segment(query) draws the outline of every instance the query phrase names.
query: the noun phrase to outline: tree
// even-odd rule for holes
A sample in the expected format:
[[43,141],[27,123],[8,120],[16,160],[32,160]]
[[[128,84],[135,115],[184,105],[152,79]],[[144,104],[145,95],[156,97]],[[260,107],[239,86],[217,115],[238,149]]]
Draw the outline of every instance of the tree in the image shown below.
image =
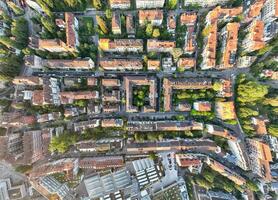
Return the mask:
[[246,182],[246,187],[252,191],[256,192],[260,190],[259,189],[257,185],[253,182],[249,180]]
[[203,29],[202,34],[203,37],[207,37],[209,34],[211,30],[212,26],[210,25],[207,26]]
[[57,30],[56,31],[56,26],[52,18],[48,17],[41,17],[40,19],[43,26],[46,30],[52,34],[55,34]]
[[240,102],[245,103],[257,101],[263,98],[268,92],[268,87],[266,86],[253,81],[248,81],[240,85],[239,83],[239,85],[237,89],[238,98],[236,99]]
[[49,149],[52,152],[56,152],[56,151],[60,153],[64,153],[69,150],[69,147],[77,142],[77,136],[76,134],[64,132],[58,136],[53,136],[50,142]]
[[103,34],[107,34],[108,33],[108,29],[106,24],[104,20],[99,16],[97,14],[96,18],[98,25]]
[[180,57],[183,53],[183,50],[180,48],[174,48],[172,52],[171,51],[174,61],[177,62]]
[[259,115],[258,111],[245,107],[241,107],[240,109],[239,107],[239,117],[242,118],[247,118],[251,116],[257,116]]
[[28,39],[29,35],[28,30],[28,23],[26,19],[22,17],[20,17],[13,21],[11,27],[11,33],[16,39],[17,46],[21,48],[20,49],[27,47],[28,43]]
[[146,30],[145,31],[147,36],[150,37],[151,37],[153,32],[153,28],[152,24],[147,24],[146,26]]
[[111,9],[106,9],[105,11],[105,15],[107,19],[112,19],[112,13]]
[[213,90],[216,91],[220,91],[222,88],[222,86],[221,82],[217,81],[213,83]]
[[278,125],[276,124],[271,124],[268,129],[269,134],[270,134],[275,137],[278,137]]
[[270,98],[265,98],[263,102],[263,104],[268,105],[270,105],[274,107],[278,107],[278,96]]
[[76,0],[65,0],[65,2],[68,6],[73,7],[77,5],[78,3],[78,1]]
[[153,31],[152,37],[153,36],[154,38],[158,38],[160,36],[160,32],[158,28],[155,28]]
[[177,5],[178,1],[179,0],[168,0],[168,7],[167,5],[168,9],[175,9]]
[[10,8],[11,8],[15,15],[23,15],[24,14],[24,10],[23,10],[14,3],[10,1],[9,0],[8,5]]
[[152,151],[149,155],[149,158],[153,160],[157,160],[158,158],[158,156],[153,152]]
[[93,7],[99,10],[102,8],[101,0],[92,0],[92,3]]

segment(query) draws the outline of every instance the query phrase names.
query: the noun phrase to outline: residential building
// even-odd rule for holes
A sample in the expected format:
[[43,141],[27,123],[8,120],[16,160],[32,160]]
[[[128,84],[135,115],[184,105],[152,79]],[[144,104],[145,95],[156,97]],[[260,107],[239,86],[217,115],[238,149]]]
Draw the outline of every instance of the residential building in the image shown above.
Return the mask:
[[186,168],[192,173],[197,174],[201,173],[201,172],[203,165],[203,159],[207,156],[196,154],[192,154],[188,153],[190,154],[177,154],[175,155],[176,161],[179,167]]
[[85,131],[86,129],[93,128],[100,126],[100,120],[98,119],[93,119],[95,120],[90,120],[86,121],[76,122],[73,124],[74,128],[74,131],[79,132]]
[[135,28],[133,16],[134,15],[128,14],[126,16],[126,30],[127,34],[132,35],[136,34],[135,33]]
[[147,42],[147,51],[150,52],[172,52],[173,50],[176,46],[176,42],[174,41],[165,41],[154,39],[148,39]]
[[59,96],[60,92],[60,88],[58,79],[54,78],[43,78],[43,89],[41,90],[35,90],[33,91],[32,100],[32,104],[35,105],[50,105],[48,104],[60,105],[60,100]]
[[13,79],[12,83],[16,85],[27,86],[39,86],[43,85],[43,79],[41,77],[35,76],[17,76]]
[[278,17],[278,1],[276,0],[266,0],[264,4],[263,3],[262,13],[261,11],[261,16],[262,20],[266,23],[266,22],[270,22],[276,20]]
[[83,58],[85,59],[76,58],[78,59],[70,60],[59,59],[55,60],[51,59],[46,59],[42,61],[42,65],[45,67],[52,69],[72,70],[89,70],[94,68],[95,66],[94,62],[93,60],[89,58]]
[[265,135],[267,134],[266,123],[267,121],[268,123],[268,120],[262,117],[253,117],[252,116],[251,121],[254,126],[256,133],[256,134],[261,135]]
[[184,51],[187,53],[191,54],[195,52],[197,46],[196,39],[195,26],[197,19],[197,14],[195,13],[182,13],[180,16],[180,24],[182,25],[186,25],[187,29],[186,35],[185,38]]
[[216,152],[218,149],[214,142],[210,140],[167,140],[169,141],[149,142],[151,141],[143,142],[139,142],[127,143],[127,152],[132,153],[140,153],[161,152],[178,151],[185,150],[193,150],[197,148],[201,150],[210,151]]
[[121,191],[122,190],[132,184],[131,176],[130,175],[126,168],[123,168],[123,169],[112,172],[106,175],[100,176],[102,175],[97,174],[93,176],[89,177],[84,180],[85,187],[87,191],[89,198],[93,199],[98,198],[104,198],[104,196],[111,196],[111,195],[123,198]]
[[111,22],[112,30],[113,34],[121,34],[121,22],[120,15],[114,12],[113,11],[112,18],[112,24]]
[[103,119],[101,122],[101,126],[104,127],[122,127],[123,125],[123,120],[121,119]]
[[24,132],[23,137],[23,151],[24,161],[22,161],[26,164],[32,164],[36,162],[45,158],[49,155],[48,146],[50,142],[50,137],[51,137],[49,133],[44,133],[40,130],[34,130],[36,131],[32,131]]
[[40,178],[39,180],[39,184],[45,189],[46,189],[48,193],[53,194],[57,194],[59,198],[59,199],[64,200],[74,200],[75,198],[73,191],[68,187],[66,183],[61,183],[56,179],[52,176],[48,175],[50,176],[45,176]]
[[26,55],[24,58],[24,64],[29,67],[33,69],[34,70],[41,70],[43,69],[42,60],[44,60],[40,57],[35,55]]
[[84,158],[79,160],[79,167],[82,169],[89,169],[104,170],[112,168],[119,168],[124,166],[124,160],[122,156],[106,156],[104,157],[90,157]]
[[66,38],[66,43],[59,39],[43,39],[31,38],[31,46],[32,46],[41,50],[46,50],[52,52],[58,53],[67,52],[73,52],[77,51],[77,46],[79,45],[78,32],[77,34],[78,26],[78,21],[74,16],[72,13],[66,12],[65,15]]
[[176,28],[176,15],[174,11],[170,11],[168,14],[167,19],[167,30],[170,32],[168,33],[175,34]]
[[88,77],[87,80],[87,86],[97,86],[98,84],[98,79],[94,77]]
[[108,39],[99,39],[99,48],[105,52],[117,52],[121,53],[128,52],[143,52],[143,40],[139,39],[116,39],[112,40]]
[[178,68],[182,70],[185,70],[193,68],[196,66],[196,62],[195,58],[179,58],[178,62],[177,63]]
[[127,124],[127,130],[132,131],[140,132],[159,131],[177,131],[196,130],[203,130],[203,124],[198,122],[192,121],[173,121],[167,120],[163,121],[159,120],[160,121],[128,121]]
[[219,91],[217,92],[216,96],[221,97],[232,97],[233,93],[232,89],[232,85],[231,80],[227,79],[220,79],[219,82],[221,83],[221,87]]
[[238,32],[240,25],[239,23],[229,23],[222,29],[220,38],[221,36],[222,45],[221,50],[223,53],[222,52],[222,57],[220,62],[219,69],[226,69],[234,67],[234,66],[236,63],[237,44],[238,40]]
[[204,0],[206,1],[198,0],[185,0],[184,3],[185,6],[190,5],[198,4],[199,5],[202,7],[209,7],[221,4],[225,5],[224,4],[228,3],[228,0]]
[[71,92],[60,92],[60,96],[61,104],[71,104],[76,100],[83,100],[98,99],[99,97],[99,92],[97,91],[81,91],[73,92],[69,91]]
[[246,144],[250,159],[250,166],[252,171],[260,177],[264,179],[266,182],[270,182],[272,178],[271,175],[270,171],[270,167],[269,162],[272,162],[272,155],[270,149],[268,145],[258,140],[254,139],[248,139],[250,138],[246,139]]
[[175,111],[182,112],[187,112],[191,110],[191,104],[187,103],[189,102],[184,101],[179,103],[178,104],[175,109]]
[[240,68],[250,67],[252,63],[256,60],[256,56],[242,56],[238,58],[237,63],[237,67]]
[[229,148],[234,156],[235,156],[235,160],[234,164],[245,170],[248,170],[249,168],[249,160],[248,153],[245,146],[244,142],[243,142],[239,140],[228,140],[228,144]]
[[206,126],[207,131],[209,134],[221,137],[228,139],[226,140],[236,141],[238,140],[236,136],[234,136],[231,132],[226,129],[225,129],[222,127],[214,125],[208,124]]
[[242,43],[242,45],[245,49],[247,51],[254,51],[262,48],[265,46],[264,37],[264,22],[260,20],[253,20],[253,22],[247,27],[246,31],[248,31],[248,33],[246,37],[244,39]]
[[156,111],[157,91],[156,79],[152,77],[148,78],[149,77],[133,76],[126,76],[125,78],[124,76],[124,81],[123,86],[125,91],[126,103],[126,112],[139,112],[138,107],[137,107],[132,104],[133,100],[133,90],[134,86],[145,86],[143,85],[149,86],[149,95],[148,97],[149,101],[149,105],[144,105],[143,108],[143,112],[154,112]]
[[270,40],[275,37],[276,34],[277,36],[278,30],[278,21],[276,20],[274,21],[273,21],[265,23],[264,28],[264,41],[266,42]]
[[142,59],[136,58],[125,59],[101,58],[99,62],[100,67],[101,67],[105,70],[123,70],[121,71],[128,70],[142,70],[143,68],[143,64]]
[[120,105],[118,104],[104,104],[102,108],[104,113],[115,113],[120,112],[121,108],[120,110]]
[[49,113],[41,114],[37,115],[37,122],[40,123],[48,122],[57,120],[61,117],[61,113],[59,112],[51,112],[53,113]]
[[160,68],[160,60],[152,60],[148,59],[147,64],[147,69],[150,70],[154,70],[158,71]]
[[102,97],[102,101],[105,102],[120,102],[121,100],[121,92],[118,90],[105,90],[104,92],[103,90]]
[[211,79],[201,78],[189,79],[191,78],[183,79],[178,79],[168,78],[164,78],[163,82],[164,94],[164,111],[167,112],[171,111],[172,109],[172,91],[173,89],[177,90],[186,89],[208,89],[212,88],[212,83]]
[[130,7],[130,0],[109,0],[110,7],[113,9],[129,9]]
[[176,71],[176,67],[174,65],[172,57],[163,57],[161,63],[161,64],[163,71],[171,72]]
[[0,199],[3,200],[18,200],[26,198],[28,198],[28,190],[24,183],[22,184],[17,185],[13,185],[10,178],[5,178],[7,179],[0,179]]
[[211,103],[207,101],[197,101],[193,103],[193,108],[198,111],[202,112],[206,112],[211,111],[211,107],[212,107]]
[[165,0],[138,0],[134,1],[136,2],[136,8],[162,8],[164,6]]
[[79,167],[78,164],[78,159],[68,158],[63,158],[65,159],[54,160],[56,161],[45,163],[47,164],[42,164],[37,166],[33,166],[32,172],[30,174],[30,178],[34,179],[53,174],[58,173],[64,173],[66,174],[66,178],[72,178],[76,176],[78,172]]
[[240,185],[244,185],[246,182],[246,180],[236,172],[233,170],[232,170],[219,162],[216,162],[218,161],[211,159],[213,158],[208,158],[206,161],[206,162],[210,168],[214,169],[213,170],[218,172],[222,175],[234,182],[235,184]]
[[154,26],[160,26],[162,24],[163,18],[163,10],[139,10],[139,14],[138,12],[139,18],[139,23],[140,25],[144,25],[149,22],[150,23]]
[[117,87],[121,86],[121,81],[118,79],[103,78],[101,81],[102,86],[105,87]]
[[245,16],[245,21],[247,21],[248,22],[257,17],[261,14],[261,11],[265,2],[265,0],[247,0],[243,1],[244,12]]
[[234,102],[230,101],[226,102],[222,102],[218,101],[215,104],[215,108],[216,116],[221,119],[224,120],[229,120],[236,119],[236,115],[235,111]]
[[31,116],[23,115],[22,114],[22,113],[17,112],[13,112],[11,113],[2,113],[2,115],[0,117],[0,124],[5,127],[24,127],[30,125],[32,125],[36,123],[36,117],[32,115]]

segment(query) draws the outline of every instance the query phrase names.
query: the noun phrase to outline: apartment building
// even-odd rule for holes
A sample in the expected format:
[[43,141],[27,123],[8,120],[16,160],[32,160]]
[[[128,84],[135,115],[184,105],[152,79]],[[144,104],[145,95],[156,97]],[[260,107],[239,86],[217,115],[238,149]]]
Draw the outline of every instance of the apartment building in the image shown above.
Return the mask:
[[165,0],[138,0],[134,1],[136,2],[136,8],[162,8],[164,6]]
[[196,62],[195,58],[179,58],[178,62],[177,63],[178,68],[185,70],[188,69],[194,68],[196,66]]
[[234,103],[233,101],[221,102],[219,101],[215,103],[215,108],[216,116],[221,119],[223,120],[227,120],[236,119],[236,116]]
[[66,12],[65,15],[66,38],[66,43],[59,39],[43,39],[31,38],[31,46],[32,46],[41,50],[45,50],[56,53],[70,52],[74,52],[77,51],[77,46],[79,45],[78,32],[77,34],[78,26],[78,21],[74,16],[72,13]]
[[235,141],[237,141],[237,137],[235,136],[229,131],[220,126],[209,124],[207,124],[206,127],[207,131],[209,134],[225,138],[228,140]]
[[151,141],[145,142],[139,142],[127,143],[126,148],[128,153],[140,153],[159,152],[180,151],[185,150],[192,150],[197,149],[209,151],[213,151],[214,152],[218,150],[218,149],[214,142],[210,140],[204,140],[200,139],[201,140],[173,140],[154,142],[149,142]]
[[168,78],[164,78],[163,82],[164,92],[164,111],[167,112],[171,111],[172,109],[172,92],[175,88],[175,90],[196,89],[208,89],[212,88],[212,83],[211,79],[205,79],[207,78],[199,79],[189,79],[191,78],[185,79],[178,79]]
[[251,24],[247,27],[246,31],[248,31],[248,32],[247,36],[244,39],[242,43],[242,45],[245,49],[245,50],[250,52],[253,51],[263,48],[265,46],[264,37],[264,22],[260,20],[253,20]]
[[113,9],[129,9],[130,7],[130,0],[109,0],[110,7]]
[[156,111],[157,93],[157,86],[156,79],[152,77],[148,78],[149,77],[133,76],[126,76],[125,78],[124,76],[124,81],[123,86],[125,91],[126,105],[126,112],[139,112],[138,107],[137,107],[132,104],[133,100],[133,88],[136,86],[145,86],[143,85],[149,86],[149,105],[144,105],[143,108],[143,112],[154,112]]
[[203,0],[185,0],[184,3],[185,6],[197,4],[203,7],[211,7],[217,5],[225,4],[229,2],[228,0],[207,0],[201,1]]
[[256,174],[262,178],[267,182],[270,182],[272,178],[271,175],[270,167],[269,162],[272,162],[272,155],[270,149],[268,145],[255,139],[246,139],[246,144],[250,159],[250,166],[252,171]]
[[148,39],[147,42],[147,51],[150,52],[172,52],[173,50],[176,46],[176,42],[174,41],[168,41],[153,39]]
[[238,39],[238,32],[240,25],[239,23],[228,23],[222,30],[220,35],[222,43],[221,52],[223,52],[220,64],[218,67],[220,68],[218,69],[226,69],[234,67],[234,66],[236,62],[236,58]]
[[142,70],[143,68],[143,63],[142,59],[136,58],[128,59],[105,58],[101,58],[99,62],[100,67],[101,67],[105,70],[118,70],[122,71],[129,70]]
[[97,91],[83,91],[71,92],[67,92],[63,91],[65,92],[60,92],[60,96],[61,104],[71,104],[76,100],[83,100],[98,99],[99,97],[99,92]]
[[120,79],[113,79],[107,78],[103,78],[101,81],[102,86],[107,87],[117,87],[121,86],[121,82]]
[[170,32],[168,33],[175,34],[176,28],[176,15],[174,11],[170,11],[168,14],[167,19],[167,30]]
[[130,131],[146,132],[151,131],[177,131],[196,130],[203,130],[203,124],[198,122],[192,121],[172,121],[167,120],[163,121],[128,121],[127,125],[127,129]]
[[94,128],[100,126],[100,120],[98,119],[93,119],[95,120],[90,120],[86,121],[76,122],[73,124],[74,128],[74,131],[79,132],[85,131],[86,129],[90,128]]
[[39,86],[43,84],[43,79],[41,77],[33,76],[18,76],[14,78],[12,82],[13,84],[23,86]]
[[228,140],[228,144],[229,148],[230,149],[232,153],[235,158],[234,164],[235,164],[241,168],[245,170],[248,170],[249,168],[249,160],[248,153],[245,146],[244,142],[243,142],[239,140]]
[[112,20],[111,24],[112,28],[112,33],[116,35],[119,34],[121,34],[121,22],[120,15],[117,13],[113,12],[112,16]]
[[50,69],[54,69],[69,70],[89,70],[94,68],[95,66],[94,62],[92,59],[88,58],[80,59],[82,58],[78,58],[76,59],[71,60],[61,59],[46,59],[42,60],[42,65]]
[[128,14],[126,16],[126,30],[127,34],[132,35],[136,34],[135,33],[135,26],[133,16],[134,15]]
[[149,22],[150,23],[154,26],[160,26],[162,24],[163,18],[163,10],[139,10],[138,17],[139,15],[139,23],[140,25],[144,25]]
[[266,0],[264,4],[262,9],[261,16],[262,20],[266,23],[266,22],[270,22],[276,20],[278,17],[278,1],[276,0]]
[[105,52],[117,52],[121,53],[130,52],[138,53],[139,52],[143,52],[143,40],[139,39],[116,39],[112,40],[108,39],[99,39],[99,48]]
[[246,183],[246,180],[236,172],[233,170],[232,170],[219,162],[216,162],[218,161],[211,159],[213,158],[208,158],[206,161],[206,162],[210,168],[211,167],[214,170],[218,172],[222,175],[226,177],[232,181],[236,184],[238,185],[242,185]]
[[101,126],[104,127],[122,127],[123,125],[123,120],[121,119],[103,119],[101,122]]

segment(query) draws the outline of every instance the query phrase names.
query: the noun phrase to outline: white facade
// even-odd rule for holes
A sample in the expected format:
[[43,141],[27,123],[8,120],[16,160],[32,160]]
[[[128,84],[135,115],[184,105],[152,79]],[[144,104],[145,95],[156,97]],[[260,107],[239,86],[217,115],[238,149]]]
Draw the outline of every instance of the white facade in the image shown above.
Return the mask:
[[197,4],[203,7],[206,6],[213,6],[219,4],[224,4],[230,1],[228,0],[185,0],[184,3],[185,6],[189,5],[193,5]]
[[136,2],[136,8],[162,8],[164,6],[165,0],[135,0]]
[[278,1],[276,0],[266,0],[262,9],[262,19],[266,24],[266,22],[270,22],[276,19],[277,19],[278,15],[277,17],[278,12],[277,9],[277,5]]

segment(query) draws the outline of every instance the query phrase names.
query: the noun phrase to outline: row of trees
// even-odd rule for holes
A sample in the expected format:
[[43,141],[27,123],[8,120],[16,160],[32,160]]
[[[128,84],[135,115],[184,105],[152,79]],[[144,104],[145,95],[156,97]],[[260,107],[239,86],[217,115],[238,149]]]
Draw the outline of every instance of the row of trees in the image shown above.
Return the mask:
[[47,15],[51,16],[53,11],[57,12],[70,11],[82,11],[86,9],[87,4],[87,0],[65,0],[61,1],[53,0],[37,0],[37,2],[42,8]]
[[277,91],[273,91],[265,85],[263,85],[249,78],[244,75],[240,75],[237,80],[237,97],[236,101],[237,105],[237,113],[241,123],[243,129],[247,134],[252,135],[254,134],[254,127],[251,123],[251,118],[261,115],[268,115],[270,121],[268,129],[268,132],[272,135],[276,137],[278,136],[277,129],[278,125],[276,121],[278,112],[278,97],[276,94]]

